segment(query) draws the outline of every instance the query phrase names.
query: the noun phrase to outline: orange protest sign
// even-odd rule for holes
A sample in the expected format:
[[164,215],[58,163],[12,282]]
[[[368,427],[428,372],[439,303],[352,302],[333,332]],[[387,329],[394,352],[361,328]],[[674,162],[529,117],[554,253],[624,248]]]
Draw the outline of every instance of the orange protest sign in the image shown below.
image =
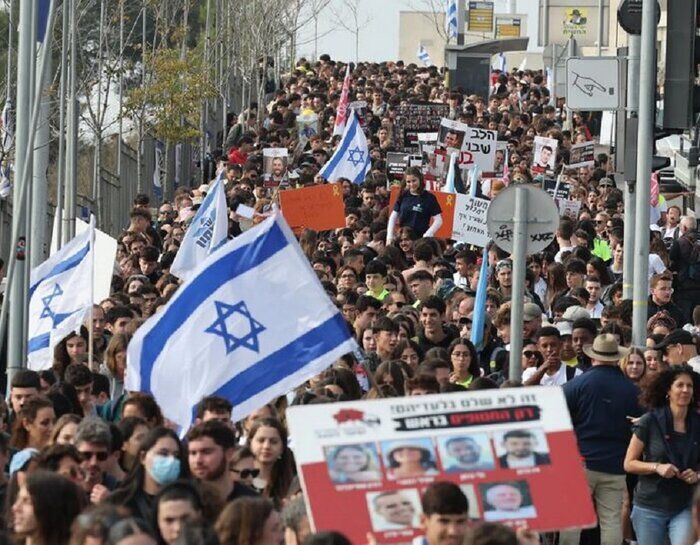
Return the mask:
[[[448,239],[452,238],[455,203],[455,194],[435,191],[430,191],[437,199],[442,211],[443,224],[435,235],[435,238]],[[392,186],[390,193],[390,198],[389,209],[392,210],[399,194],[400,186]]]
[[345,227],[345,214],[341,184],[333,183],[283,191],[279,192],[281,210],[285,219],[292,229],[307,228],[319,231]]

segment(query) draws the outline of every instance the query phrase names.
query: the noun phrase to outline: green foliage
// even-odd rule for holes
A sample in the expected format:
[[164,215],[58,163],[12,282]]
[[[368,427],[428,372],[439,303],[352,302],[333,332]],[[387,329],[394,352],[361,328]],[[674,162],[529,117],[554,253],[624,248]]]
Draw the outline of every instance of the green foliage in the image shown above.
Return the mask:
[[184,60],[180,58],[181,53],[178,49],[164,48],[147,57],[146,63],[149,68],[149,79],[143,87],[131,89],[124,106],[126,116],[140,117],[142,111],[146,114],[144,120],[153,134],[158,138],[171,142],[178,142],[200,137],[199,118],[202,101],[217,96],[215,87],[202,76],[204,72],[200,56],[191,52],[187,53]]

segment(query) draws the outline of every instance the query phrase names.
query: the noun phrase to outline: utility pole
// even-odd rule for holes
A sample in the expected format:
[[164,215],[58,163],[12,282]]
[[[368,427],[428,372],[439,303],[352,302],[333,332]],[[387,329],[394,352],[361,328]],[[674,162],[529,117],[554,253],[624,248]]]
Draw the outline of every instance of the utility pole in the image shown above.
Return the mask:
[[465,26],[466,4],[466,0],[458,0],[457,5],[457,45],[465,45]]
[[604,0],[598,0],[598,31],[597,42],[598,40],[597,49],[597,55],[600,56],[602,55],[602,47],[604,31]]
[[[636,233],[635,225],[636,211],[635,193],[634,195],[636,172],[625,172],[626,181],[624,191],[624,221],[625,229],[624,233],[623,280],[623,299],[633,299],[634,273],[634,257]],[[627,84],[627,108],[626,117],[630,119],[637,118],[639,106],[639,70],[641,39],[638,35],[628,34],[628,43]],[[618,145],[625,146],[623,142]]]
[[66,167],[66,129],[65,125],[66,111],[66,100],[68,72],[67,73],[68,53],[69,17],[69,9],[68,0],[62,3],[62,34],[61,57],[59,101],[59,141],[57,182],[56,199],[56,212],[57,220],[55,223],[57,229],[56,238],[58,250],[63,246],[64,213],[64,194]]
[[654,101],[656,82],[656,23],[655,12],[656,0],[643,0],[640,62],[639,121],[637,147],[636,219],[635,224],[636,237],[634,257],[633,319],[632,345],[644,346],[646,335],[648,296],[648,275],[650,196],[650,183],[653,149],[653,130],[655,107]]
[[9,290],[9,301],[2,306],[11,306],[13,311],[9,317],[8,338],[8,375],[12,373],[11,369],[22,369],[24,362],[24,347],[26,338],[25,313],[27,264],[26,247],[26,221],[25,208],[17,197],[28,190],[22,185],[30,183],[24,172],[31,167],[23,160],[27,156],[33,91],[31,84],[32,57],[35,50],[32,41],[32,26],[36,24],[32,17],[33,11],[32,0],[20,0],[18,34],[17,87],[17,98],[15,144],[15,172],[14,209],[12,219],[12,244],[17,246],[9,249],[17,255],[11,272],[13,280]]
[[119,109],[117,151],[117,175],[120,181],[121,191],[125,191],[125,184],[122,178],[122,153],[123,139],[122,135],[123,131],[123,116],[122,112],[123,104],[124,76],[124,21],[125,17],[124,8],[124,4],[125,0],[120,0],[120,16],[119,39],[119,81],[118,85],[119,95],[118,99]]
[[[144,109],[142,106],[138,127],[139,134],[137,148],[137,192],[140,193],[144,191],[143,184],[143,163],[144,141]],[[142,22],[141,73],[141,83],[142,89],[145,85],[146,62],[145,59],[146,50],[147,14],[146,0],[143,0],[142,11],[141,9]]]
[[100,25],[98,45],[97,92],[97,97],[94,133],[94,153],[92,194],[95,206],[96,223],[98,227],[102,225],[103,218],[102,209],[102,186],[101,181],[102,159],[102,126],[104,118],[102,99],[103,94],[104,38],[105,0],[100,0]]
[[65,193],[64,197],[64,223],[63,236],[64,244],[75,236],[75,218],[77,183],[77,164],[79,107],[77,99],[77,37],[78,33],[77,22],[77,0],[67,0],[70,5],[70,68],[68,110],[68,126]]

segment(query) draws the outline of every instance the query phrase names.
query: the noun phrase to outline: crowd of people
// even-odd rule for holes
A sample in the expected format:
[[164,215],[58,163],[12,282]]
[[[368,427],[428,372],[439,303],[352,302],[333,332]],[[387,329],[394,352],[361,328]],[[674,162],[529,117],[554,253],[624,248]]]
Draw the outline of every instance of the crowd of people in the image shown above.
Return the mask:
[[[12,378],[9,400],[0,409],[0,463],[10,468],[2,486],[4,535],[32,545],[181,544],[258,545],[347,543],[343,535],[331,532],[312,533],[285,423],[287,405],[385,398],[537,385],[563,387],[598,517],[598,529],[551,534],[517,533],[498,523],[469,520],[468,501],[458,486],[435,482],[423,492],[421,521],[426,545],[540,543],[620,545],[624,541],[648,545],[692,543],[700,534],[700,496],[695,492],[700,473],[700,423],[694,391],[699,387],[700,273],[695,219],[661,197],[652,205],[647,341],[645,346],[630,346],[632,302],[623,298],[622,278],[624,237],[623,196],[615,181],[613,160],[605,154],[596,155],[594,166],[567,170],[571,145],[592,140],[596,119],[575,112],[569,120],[561,100],[552,101],[542,71],[494,72],[492,94],[484,98],[446,87],[440,69],[392,62],[356,65],[351,73],[350,100],[367,102],[363,120],[373,164],[362,185],[341,178],[346,226],[325,233],[302,229],[298,240],[325,290],[343,314],[360,348],[294,391],[232,424],[230,402],[214,396],[200,400],[195,424],[180,438],[149,394],[125,391],[126,351],[135,329],[162,309],[181,283],[169,270],[191,220],[212,182],[193,188],[179,187],[171,200],[153,204],[146,195],[138,195],[119,244],[111,296],[94,307],[91,322],[56,346],[53,369],[38,372],[23,370]],[[482,249],[434,237],[443,211],[425,183],[425,167],[406,169],[396,204],[390,209],[386,153],[403,150],[394,133],[397,110],[410,102],[449,104],[449,119],[496,131],[506,146],[507,175],[482,181],[480,195],[491,199],[508,184],[542,182],[532,168],[535,135],[558,140],[555,174],[561,173],[580,211],[562,217],[554,242],[542,252],[528,257],[526,301],[511,301],[513,261],[494,244],[488,247],[488,288],[484,310],[475,307]],[[346,68],[323,55],[317,63],[302,60],[264,104],[253,104],[233,120],[214,162],[225,178],[231,239],[252,227],[276,206],[279,191],[328,182],[318,174],[339,142],[332,134]],[[511,304],[523,305],[522,382],[508,376]],[[262,149],[283,147],[290,151],[285,173],[276,172],[273,185],[264,178]],[[317,117],[316,133],[299,143],[299,118]],[[242,203],[255,209],[253,218],[235,214]],[[471,334],[474,322],[483,323],[483,331]]]

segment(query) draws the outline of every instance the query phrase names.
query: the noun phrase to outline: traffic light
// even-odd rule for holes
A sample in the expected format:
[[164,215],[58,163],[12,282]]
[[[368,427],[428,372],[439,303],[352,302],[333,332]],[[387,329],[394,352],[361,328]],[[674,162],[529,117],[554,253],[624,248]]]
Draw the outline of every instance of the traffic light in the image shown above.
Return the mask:
[[700,89],[697,84],[698,74],[698,66],[700,62],[700,43],[698,39],[698,16],[700,16],[700,0],[672,0],[667,3],[667,23],[666,62],[664,83],[663,120],[663,129],[687,130],[694,126],[697,117],[700,112]]

